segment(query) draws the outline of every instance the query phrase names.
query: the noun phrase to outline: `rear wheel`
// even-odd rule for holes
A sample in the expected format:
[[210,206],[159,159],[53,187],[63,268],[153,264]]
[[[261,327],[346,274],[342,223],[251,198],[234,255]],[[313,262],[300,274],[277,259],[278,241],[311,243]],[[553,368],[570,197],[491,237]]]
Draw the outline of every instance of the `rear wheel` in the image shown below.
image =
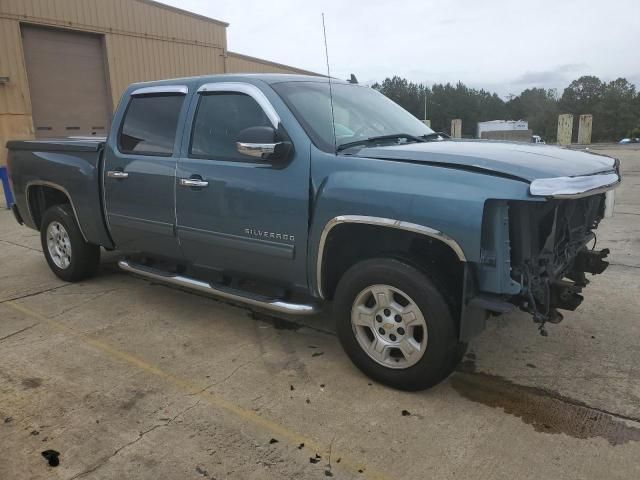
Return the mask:
[[51,206],[44,214],[40,230],[43,251],[48,264],[52,271],[61,279],[70,282],[78,281],[94,275],[99,265],[100,255],[100,250],[98,246],[86,242],[83,237],[77,224],[73,211],[68,204]]
[[338,335],[345,350],[355,365],[371,378],[393,387],[405,390],[419,390],[431,387],[447,377],[456,366],[464,349],[457,338],[457,330],[449,306],[435,284],[427,275],[410,265],[394,259],[381,258],[363,261],[350,268],[341,279],[337,288],[335,302]]

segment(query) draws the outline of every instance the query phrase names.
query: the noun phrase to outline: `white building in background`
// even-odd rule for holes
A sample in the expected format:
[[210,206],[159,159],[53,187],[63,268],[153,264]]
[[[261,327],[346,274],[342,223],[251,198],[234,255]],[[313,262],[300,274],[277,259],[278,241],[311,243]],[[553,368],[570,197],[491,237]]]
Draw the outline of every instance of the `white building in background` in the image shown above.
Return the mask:
[[526,131],[529,129],[527,121],[521,120],[494,120],[492,121],[479,122],[477,128],[477,138],[483,138],[483,132],[512,131]]

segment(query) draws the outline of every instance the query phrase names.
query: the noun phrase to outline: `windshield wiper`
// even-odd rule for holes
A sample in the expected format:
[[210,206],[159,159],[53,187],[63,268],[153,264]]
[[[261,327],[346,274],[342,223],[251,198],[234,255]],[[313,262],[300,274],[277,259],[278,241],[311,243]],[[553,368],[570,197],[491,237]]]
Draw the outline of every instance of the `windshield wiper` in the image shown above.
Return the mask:
[[427,140],[423,137],[418,137],[410,134],[398,133],[397,134],[393,134],[377,136],[365,138],[355,141],[345,143],[337,146],[337,152],[350,148],[355,146],[366,145],[380,141],[391,140],[398,140],[403,138],[413,142],[424,142]]
[[429,140],[439,140],[450,139],[451,137],[447,134],[443,132],[431,132],[433,133],[426,134],[420,137],[428,141]]

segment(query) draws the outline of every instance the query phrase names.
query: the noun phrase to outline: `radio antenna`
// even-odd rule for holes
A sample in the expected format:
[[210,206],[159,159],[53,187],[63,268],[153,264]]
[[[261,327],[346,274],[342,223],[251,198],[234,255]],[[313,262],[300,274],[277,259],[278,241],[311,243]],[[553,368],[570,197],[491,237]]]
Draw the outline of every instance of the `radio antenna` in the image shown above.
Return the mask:
[[323,12],[322,14],[322,22],[324,39],[325,53],[327,69],[327,74],[329,86],[329,92],[331,108],[332,126],[333,130],[334,148],[334,153],[337,153],[337,142],[335,124],[335,118],[333,102],[332,89],[332,85],[329,60],[327,43],[327,39],[325,23],[325,17]]

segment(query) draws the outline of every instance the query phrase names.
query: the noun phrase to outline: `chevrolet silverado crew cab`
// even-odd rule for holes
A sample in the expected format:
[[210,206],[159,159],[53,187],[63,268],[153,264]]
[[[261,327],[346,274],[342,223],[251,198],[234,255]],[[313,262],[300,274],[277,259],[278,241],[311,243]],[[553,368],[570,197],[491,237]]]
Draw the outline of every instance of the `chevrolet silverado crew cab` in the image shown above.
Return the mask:
[[430,387],[445,378],[460,360],[470,338],[482,331],[487,318],[518,308],[530,313],[544,334],[544,323],[561,321],[559,310],[574,310],[582,300],[581,291],[588,283],[585,273],[602,273],[608,251],[589,248],[620,178],[618,162],[610,157],[544,145],[447,140],[372,88],[319,77],[287,75],[221,75],[134,84],[127,88],[115,113],[109,137],[10,141],[8,162],[16,203],[14,210],[17,221],[40,231],[44,254],[51,270],[61,279],[72,282],[86,278],[98,270],[100,247],[121,252],[120,268],[138,275],[285,314],[308,315],[330,304],[341,343],[353,362],[370,377],[400,389],[415,390]]

